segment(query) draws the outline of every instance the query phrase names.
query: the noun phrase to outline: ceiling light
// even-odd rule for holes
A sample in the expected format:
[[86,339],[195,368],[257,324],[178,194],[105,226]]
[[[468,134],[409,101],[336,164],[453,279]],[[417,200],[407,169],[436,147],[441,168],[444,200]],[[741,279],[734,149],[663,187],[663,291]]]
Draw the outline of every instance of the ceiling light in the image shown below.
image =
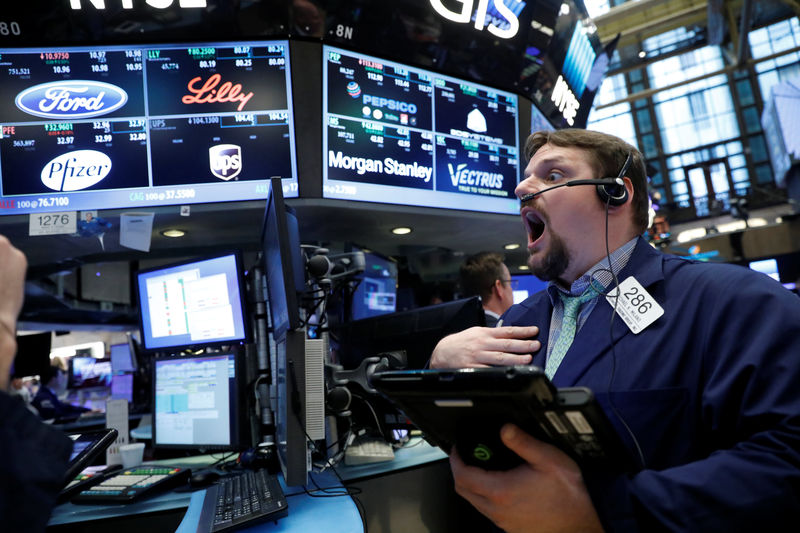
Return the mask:
[[510,243],[505,245],[504,244],[504,249],[509,250],[514,250],[519,248],[520,246],[519,244],[515,243]]
[[638,53],[639,58],[645,58],[647,54],[647,52],[643,50]]
[[529,270],[529,266],[527,265],[522,265],[518,267],[518,270],[526,271]]
[[166,237],[173,238],[177,238],[181,237],[185,235],[185,231],[177,229],[169,229],[161,232],[162,235]]
[[404,235],[408,234],[412,232],[412,229],[408,227],[396,227],[391,230],[393,234],[398,235]]

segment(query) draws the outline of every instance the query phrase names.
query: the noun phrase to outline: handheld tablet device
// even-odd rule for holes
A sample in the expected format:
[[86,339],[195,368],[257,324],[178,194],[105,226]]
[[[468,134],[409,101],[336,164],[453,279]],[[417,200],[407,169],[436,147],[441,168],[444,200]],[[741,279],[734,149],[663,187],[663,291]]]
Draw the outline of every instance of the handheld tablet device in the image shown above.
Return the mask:
[[514,423],[534,437],[557,446],[582,466],[630,470],[635,468],[633,461],[589,389],[582,387],[556,389],[538,366],[512,366],[488,368],[387,371],[373,374],[371,384],[397,406],[423,433],[428,441],[448,452],[454,445],[464,463],[490,470],[506,470],[522,463],[522,459],[503,445],[499,433],[505,423]]
[[69,434],[68,436],[73,442],[73,449],[63,483],[64,485],[59,496],[60,500],[67,499],[78,490],[78,487],[83,488],[88,484],[99,480],[103,476],[78,476],[82,471],[91,464],[94,459],[114,442],[118,434],[118,430],[111,428]]

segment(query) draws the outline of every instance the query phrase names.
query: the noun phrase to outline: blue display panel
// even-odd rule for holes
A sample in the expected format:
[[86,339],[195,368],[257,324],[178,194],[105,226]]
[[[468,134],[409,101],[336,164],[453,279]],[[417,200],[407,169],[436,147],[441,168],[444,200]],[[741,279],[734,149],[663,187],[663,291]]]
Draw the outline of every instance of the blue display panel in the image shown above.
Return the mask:
[[143,347],[148,350],[173,351],[186,347],[231,344],[247,340],[249,335],[244,308],[244,286],[242,275],[241,260],[236,253],[216,257],[206,258],[138,272],[136,281]]
[[396,312],[397,281],[398,274],[396,262],[374,253],[365,252],[365,271],[359,276],[360,282],[353,293],[351,319],[356,320]]
[[516,281],[517,286],[513,289],[513,300],[515,304],[519,303],[536,293],[546,289],[548,285],[548,282],[540,280],[539,278],[531,274],[518,274],[510,276],[512,280]]
[[226,43],[62,48],[57,51],[38,49],[0,49],[0,210],[0,214],[117,208],[261,199],[266,197],[266,180],[273,176],[283,177],[286,196],[297,196],[288,52],[288,41]]
[[323,46],[323,197],[398,204],[513,214],[518,213],[518,203],[513,193],[519,178],[518,99],[516,95],[436,73],[328,46]]

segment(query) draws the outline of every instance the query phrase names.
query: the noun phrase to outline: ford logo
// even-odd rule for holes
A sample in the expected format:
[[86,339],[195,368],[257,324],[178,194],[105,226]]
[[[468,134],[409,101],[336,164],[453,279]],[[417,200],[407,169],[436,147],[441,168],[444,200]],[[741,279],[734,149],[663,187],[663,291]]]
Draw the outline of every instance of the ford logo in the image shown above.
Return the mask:
[[108,83],[88,80],[68,80],[41,84],[30,87],[19,93],[14,101],[16,105],[22,112],[41,117],[54,119],[73,118],[88,118],[104,115],[114,111],[124,106],[128,99],[127,93],[119,87]]
[[41,172],[41,181],[48,188],[55,191],[62,192],[83,190],[99,182],[107,176],[111,169],[112,165],[111,159],[104,153],[94,150],[77,150],[60,155],[53,159],[45,165]]

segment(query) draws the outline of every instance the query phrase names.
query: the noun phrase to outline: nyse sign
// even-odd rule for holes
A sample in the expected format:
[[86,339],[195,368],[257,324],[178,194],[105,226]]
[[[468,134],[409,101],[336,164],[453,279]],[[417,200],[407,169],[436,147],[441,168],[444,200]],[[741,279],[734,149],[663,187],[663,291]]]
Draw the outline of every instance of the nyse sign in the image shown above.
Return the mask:
[[[203,8],[207,7],[207,0],[177,0],[177,4],[181,8]],[[165,9],[171,7],[176,1],[174,0],[142,0],[149,6],[158,9]],[[106,9],[105,0],[86,0],[86,4],[90,4],[96,9]],[[70,0],[70,7],[75,10],[82,10],[83,0]],[[117,0],[123,9],[133,9],[133,0]]]
[[[519,31],[519,20],[516,13],[505,4],[506,0],[478,0],[476,9],[474,13],[474,26],[478,31],[483,30],[485,26],[490,33],[498,37],[505,39],[513,38]],[[456,4],[462,5],[459,11],[453,11],[444,5],[442,0],[429,0],[432,7],[440,16],[457,23],[469,23],[473,18],[473,10],[474,0],[456,0]],[[499,25],[493,20],[486,26],[487,12],[489,8],[490,1],[494,4],[495,11],[507,21],[507,27],[504,28],[505,24]],[[518,1],[518,7],[523,7]]]
[[578,100],[561,75],[560,74],[551,95],[551,100],[562,114],[568,125],[572,126],[580,105]]

